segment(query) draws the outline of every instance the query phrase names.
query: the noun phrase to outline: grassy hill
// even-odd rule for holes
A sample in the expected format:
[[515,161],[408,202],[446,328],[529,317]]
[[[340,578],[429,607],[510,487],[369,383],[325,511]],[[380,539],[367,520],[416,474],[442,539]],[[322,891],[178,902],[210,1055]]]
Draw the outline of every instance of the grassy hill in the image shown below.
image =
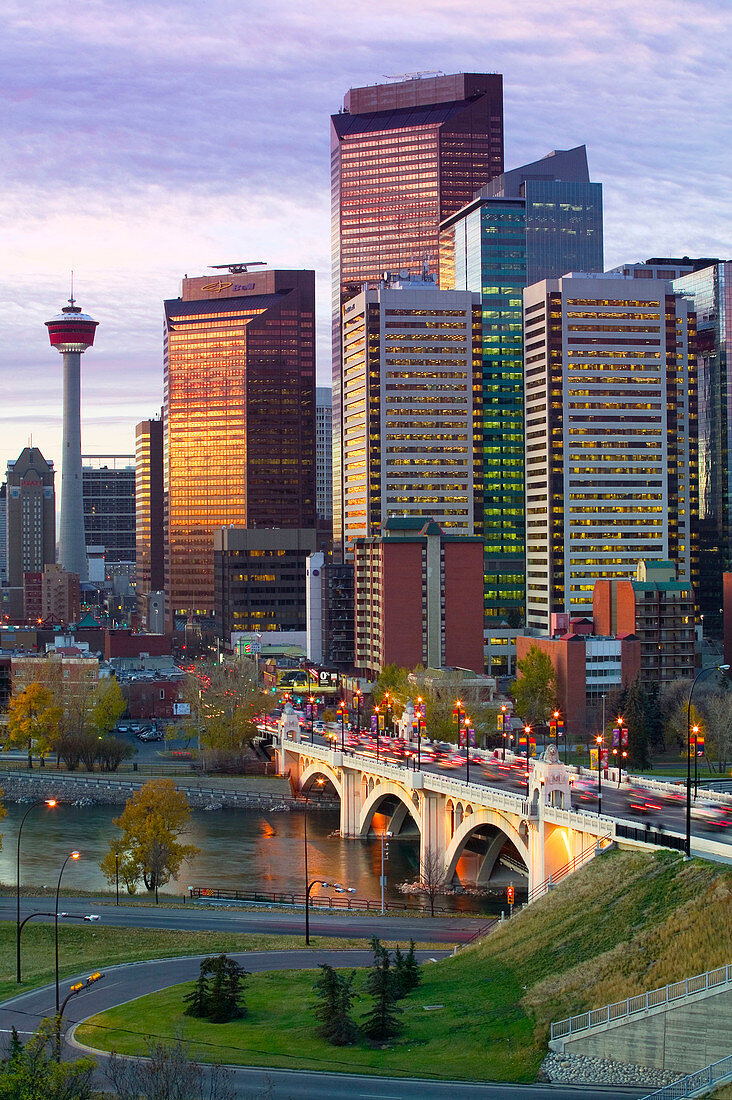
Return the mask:
[[611,851],[601,856],[479,944],[466,948],[455,957],[424,967],[424,984],[404,1001],[404,1033],[386,1048],[372,1049],[365,1042],[350,1048],[331,1048],[316,1036],[311,1015],[313,973],[258,975],[249,980],[249,1018],[226,1025],[208,1025],[182,1016],[182,986],[102,1014],[78,1033],[82,1041],[108,1049],[145,1053],[144,1035],[188,1036],[202,1059],[217,1055],[231,1062],[393,1074],[423,1074],[426,1066],[436,1077],[516,1081],[533,1081],[545,1052],[550,1021],[730,962],[732,875],[717,865],[698,860],[684,862],[675,852],[641,853]]

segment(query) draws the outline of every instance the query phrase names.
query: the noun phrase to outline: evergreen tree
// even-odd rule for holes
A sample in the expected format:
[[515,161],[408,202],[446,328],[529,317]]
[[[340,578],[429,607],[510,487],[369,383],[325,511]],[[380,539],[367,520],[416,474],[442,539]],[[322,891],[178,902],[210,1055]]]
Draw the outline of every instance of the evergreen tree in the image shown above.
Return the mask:
[[9,1064],[16,1063],[22,1058],[24,1047],[14,1024],[12,1025],[11,1036],[9,1047],[7,1062]]
[[393,972],[395,990],[399,998],[405,996],[408,991],[405,978],[405,967],[406,961],[399,945],[396,945]]
[[626,697],[624,717],[629,733],[628,761],[629,766],[647,770],[651,765],[648,724],[648,703],[639,679],[637,677],[630,686]]
[[335,1045],[348,1045],[356,1039],[357,1029],[352,1018],[353,984],[355,976],[355,970],[348,974],[340,974],[327,964],[320,964],[321,973],[313,988],[319,1000],[314,1009],[314,1014],[321,1023],[317,1033]]
[[366,990],[373,998],[373,1006],[363,1019],[362,1030],[372,1040],[382,1040],[391,1038],[400,1031],[399,1012],[397,1005],[398,995],[395,985],[394,973],[391,967],[389,952],[380,943],[379,939],[374,936],[371,941],[375,959],[366,980]]
[[222,953],[211,959],[211,981],[208,999],[207,1019],[214,1023],[224,1022],[243,1017],[246,1013],[241,986],[243,979],[248,974],[239,964]]
[[185,1014],[199,1019],[208,1015],[210,1000],[210,976],[212,959],[208,958],[201,961],[199,975],[193,989],[184,996]]
[[404,971],[403,980],[405,983],[407,993],[416,988],[422,982],[422,975],[421,966],[416,959],[415,949],[416,947],[414,939],[410,939],[409,949],[404,960]]

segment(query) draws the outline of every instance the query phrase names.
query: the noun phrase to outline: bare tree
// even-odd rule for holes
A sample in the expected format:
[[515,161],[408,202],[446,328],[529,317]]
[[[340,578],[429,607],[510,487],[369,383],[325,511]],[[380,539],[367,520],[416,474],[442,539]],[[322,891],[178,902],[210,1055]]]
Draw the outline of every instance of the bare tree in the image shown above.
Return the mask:
[[421,864],[419,882],[422,892],[426,895],[429,902],[431,917],[435,915],[435,899],[443,890],[445,882],[444,862],[438,850],[433,848],[427,848]]
[[125,1057],[112,1053],[106,1068],[106,1074],[115,1091],[118,1100],[189,1100],[193,1097],[199,1097],[203,1100],[234,1100],[237,1095],[232,1072],[221,1065],[203,1066],[191,1057],[189,1045],[179,1039],[172,1043],[150,1042],[146,1058]]
[[732,692],[726,691],[705,696],[700,706],[702,714],[701,726],[705,736],[705,756],[709,762],[716,758],[720,773],[726,770],[727,763],[732,755]]

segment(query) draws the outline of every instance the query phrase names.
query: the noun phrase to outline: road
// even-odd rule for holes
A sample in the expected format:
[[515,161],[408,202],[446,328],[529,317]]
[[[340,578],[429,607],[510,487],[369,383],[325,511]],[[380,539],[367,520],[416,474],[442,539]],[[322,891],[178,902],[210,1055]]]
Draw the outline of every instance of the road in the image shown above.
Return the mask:
[[[77,915],[97,913],[105,925],[154,929],[197,931],[209,930],[222,932],[304,936],[304,913],[261,910],[204,909],[191,904],[176,908],[145,905],[122,905],[117,907],[106,898],[61,898],[62,911]],[[488,921],[455,917],[399,917],[359,911],[310,910],[310,935],[338,938],[368,938],[375,933],[383,939],[435,943],[465,943]],[[49,909],[49,897],[30,896],[21,898],[21,916]],[[5,897],[0,900],[0,920],[16,921],[15,898]],[[49,923],[54,917],[36,918]]]
[[[273,1100],[341,1100],[346,1095],[354,1100],[435,1100],[448,1097],[452,1100],[539,1100],[546,1096],[556,1100],[606,1100],[613,1096],[639,1097],[644,1091],[574,1087],[441,1082],[419,1078],[404,1079],[330,1073],[247,1068],[234,1070],[237,1096]],[[67,1019],[70,1033],[74,1025],[100,1012],[138,997],[197,977],[201,956],[190,958],[128,964],[107,969],[104,979],[71,1001],[67,1009]],[[371,953],[363,951],[319,951],[295,951],[243,953],[233,955],[248,971],[257,972],[273,969],[308,969],[324,961],[334,966],[362,966],[371,963]],[[54,1013],[54,987],[50,985],[20,995],[0,1004],[0,1033],[7,1033],[14,1024],[21,1033],[32,1032],[42,1017]],[[72,1033],[64,1053],[76,1057],[80,1052],[74,1045]],[[440,957],[440,953],[421,953],[421,957]],[[80,976],[63,983],[64,992],[69,986]],[[221,1052],[222,1061],[226,1058],[225,1047]]]

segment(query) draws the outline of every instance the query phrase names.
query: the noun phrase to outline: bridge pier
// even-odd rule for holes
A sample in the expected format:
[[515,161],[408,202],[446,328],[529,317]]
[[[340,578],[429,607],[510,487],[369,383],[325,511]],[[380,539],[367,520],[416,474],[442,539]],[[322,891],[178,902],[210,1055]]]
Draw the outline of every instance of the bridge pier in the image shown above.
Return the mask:
[[359,829],[362,804],[362,780],[361,773],[348,767],[342,767],[341,774],[342,793],[340,807],[340,828],[341,836],[345,838],[354,838],[359,836]]
[[433,865],[438,857],[440,877],[445,874],[446,866],[445,859],[448,845],[445,800],[442,795],[423,789],[421,798],[422,820],[422,828],[420,836],[420,866],[424,874],[426,868],[431,868],[433,875],[437,868]]

